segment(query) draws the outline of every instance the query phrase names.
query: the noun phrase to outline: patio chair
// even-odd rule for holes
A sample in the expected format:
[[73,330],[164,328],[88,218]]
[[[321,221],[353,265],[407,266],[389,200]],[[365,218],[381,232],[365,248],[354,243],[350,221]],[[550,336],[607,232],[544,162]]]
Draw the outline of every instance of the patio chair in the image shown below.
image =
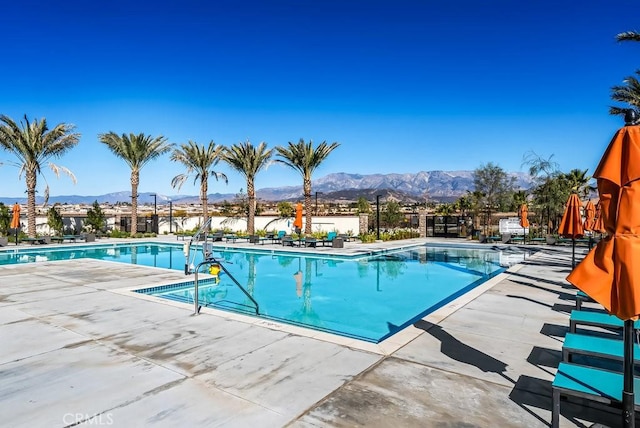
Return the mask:
[[311,247],[316,248],[317,242],[318,242],[316,238],[314,237],[307,237],[304,239],[304,243],[305,247]]
[[220,241],[222,241],[224,236],[224,232],[222,231],[217,231],[210,235],[210,237],[213,242]]
[[293,247],[294,243],[293,237],[290,235],[286,235],[282,237],[281,242],[283,246],[289,246]]
[[325,246],[325,244],[333,245],[333,240],[338,236],[337,233],[338,232],[328,232],[327,236],[326,238],[322,240],[322,245]]
[[[570,332],[575,333],[578,325],[583,325],[611,329],[623,329],[624,321],[617,317],[604,312],[592,311],[572,310],[570,316]],[[634,322],[634,328],[636,329],[640,328],[640,320]]]
[[[566,362],[561,362],[559,366],[552,384],[552,414],[551,427],[559,428],[560,400],[562,395],[577,397],[610,405],[615,404],[619,406],[622,400],[623,380],[623,374],[597,368],[571,364]],[[640,394],[635,394],[634,398],[636,411],[640,411]],[[634,381],[634,390],[640,390],[640,379],[636,377]]]
[[[610,359],[623,362],[624,358],[623,340],[616,338],[607,338],[586,334],[566,333],[562,349],[563,362],[572,362],[572,355],[577,354],[599,358]],[[634,358],[636,361],[640,360],[640,345],[634,342]]]

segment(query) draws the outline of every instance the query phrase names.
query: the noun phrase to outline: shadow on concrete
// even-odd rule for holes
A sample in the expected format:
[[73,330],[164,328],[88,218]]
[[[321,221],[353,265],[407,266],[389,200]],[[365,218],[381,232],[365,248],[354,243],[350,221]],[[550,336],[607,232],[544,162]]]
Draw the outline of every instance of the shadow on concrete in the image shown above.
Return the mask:
[[[557,294],[559,298],[566,300],[575,299],[576,294],[574,293],[565,292],[561,290],[557,290],[534,284],[530,282],[518,280],[512,279],[514,278],[509,278],[509,282],[520,285],[539,290],[555,294]],[[561,284],[555,282],[554,286],[559,286],[564,289],[568,289]]]
[[[555,281],[547,279],[539,278],[529,275],[524,274],[519,272],[509,272],[510,277],[518,277],[528,279],[534,282],[540,282],[553,285],[562,287],[562,288],[575,290],[575,287],[569,283],[565,281]],[[520,283],[524,285],[529,286],[548,291],[554,292],[543,287],[537,286],[527,282],[518,282],[512,279],[509,279],[513,282]]]
[[507,297],[524,300],[527,301],[538,304],[539,305],[545,306],[549,308],[553,308],[553,306],[549,304],[541,302],[537,300],[523,296],[522,296],[507,294],[506,297]]
[[552,310],[558,312],[570,314],[572,311],[576,309],[575,304],[571,304],[557,303],[552,306]]
[[561,361],[562,359],[562,353],[560,350],[556,350],[534,346],[532,350],[527,358],[527,362],[538,367],[546,372],[550,374],[555,374],[550,371],[544,368],[556,369]]
[[540,333],[550,337],[559,338],[562,340],[569,331],[569,325],[561,325],[546,323],[544,323],[540,331]]
[[507,364],[463,343],[447,332],[441,326],[422,320],[414,324],[415,327],[421,329],[430,334],[441,342],[441,352],[448,357],[460,362],[471,365],[476,367],[484,372],[492,372],[497,374],[512,383],[516,382],[505,374],[506,370]]

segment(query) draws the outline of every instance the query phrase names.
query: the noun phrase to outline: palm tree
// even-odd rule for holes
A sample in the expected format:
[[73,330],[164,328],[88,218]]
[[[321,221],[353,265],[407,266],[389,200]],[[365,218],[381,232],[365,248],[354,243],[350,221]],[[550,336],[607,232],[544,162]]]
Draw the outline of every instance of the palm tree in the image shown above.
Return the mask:
[[138,188],[140,180],[140,171],[148,162],[157,158],[171,150],[172,144],[168,143],[164,136],[153,137],[142,133],[136,135],[132,133],[128,135],[124,133],[121,136],[113,132],[103,134],[99,134],[99,140],[106,145],[116,156],[121,158],[128,164],[131,169],[131,196],[132,202],[131,235],[135,235],[137,231],[137,218]]
[[268,150],[265,142],[260,143],[256,148],[248,141],[241,142],[226,149],[222,155],[222,159],[234,169],[243,175],[246,179],[247,186],[248,208],[247,232],[251,235],[255,232],[254,220],[256,208],[255,179],[258,172],[268,166],[273,153],[273,149]]
[[[61,171],[69,176],[75,184],[76,180],[72,172],[66,168],[47,161],[53,158],[59,158],[79,143],[80,134],[73,132],[75,126],[62,123],[49,130],[45,119],[30,122],[25,114],[23,122],[17,123],[7,116],[0,114],[0,146],[12,153],[17,157],[19,161],[11,163],[19,168],[20,177],[24,171],[27,190],[27,205],[28,233],[29,237],[36,237],[36,221],[35,198],[38,175],[42,175],[42,169],[46,164],[58,178]],[[45,204],[48,199],[49,189],[48,184],[45,189]]]
[[576,193],[580,198],[584,198],[588,197],[590,193],[595,192],[595,187],[589,184],[589,183],[592,178],[593,177],[587,176],[587,170],[573,169],[568,173],[564,173],[561,177],[566,183],[567,187],[570,191],[570,193]]
[[[640,82],[635,76],[628,76],[623,81],[624,85],[616,85],[611,88],[611,98],[616,101],[622,102],[627,104],[632,107],[628,108],[613,106],[610,107],[609,112],[612,115],[620,115],[624,116],[628,110],[640,107]],[[636,42],[640,41],[640,33],[633,31],[629,31],[627,32],[619,33],[616,37],[617,42],[631,41]],[[640,70],[636,70],[636,74],[640,75]]]
[[221,145],[217,145],[211,140],[207,147],[200,145],[192,141],[188,141],[188,143],[180,145],[180,147],[174,150],[171,155],[171,160],[177,162],[182,163],[187,169],[186,173],[175,176],[171,182],[172,187],[180,189],[183,183],[189,178],[191,174],[194,174],[194,185],[199,179],[200,183],[200,198],[203,208],[203,221],[205,225],[208,220],[208,179],[209,175],[213,176],[217,181],[221,178],[227,183],[229,183],[225,174],[211,170],[212,168],[216,166],[222,157],[225,147]]
[[339,143],[335,142],[328,144],[324,141],[318,145],[314,150],[312,140],[306,144],[302,138],[296,144],[289,142],[287,147],[276,147],[277,152],[279,157],[276,161],[292,168],[300,173],[303,178],[303,190],[305,202],[306,221],[305,230],[305,234],[312,234],[311,213],[311,179],[313,171],[324,161],[333,150],[339,146]]

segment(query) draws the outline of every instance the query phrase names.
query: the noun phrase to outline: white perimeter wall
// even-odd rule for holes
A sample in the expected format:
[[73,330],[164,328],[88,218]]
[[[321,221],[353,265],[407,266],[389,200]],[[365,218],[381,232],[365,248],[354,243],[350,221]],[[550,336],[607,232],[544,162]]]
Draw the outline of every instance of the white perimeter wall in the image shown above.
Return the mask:
[[[312,232],[323,232],[336,231],[340,233],[359,234],[359,216],[323,216],[312,218]],[[283,230],[289,233],[293,232],[293,219],[283,219],[273,216],[256,216],[255,221],[255,230],[277,231]],[[247,219],[241,219],[222,217],[212,217],[211,229],[230,229],[237,232],[243,232],[247,230]],[[172,232],[195,229],[202,224],[203,217],[173,217]],[[75,229],[79,234],[82,230],[84,217],[63,217],[65,229]],[[51,235],[46,216],[36,217],[36,233],[42,235]],[[159,216],[159,234],[169,233],[169,216]],[[119,229],[119,224],[115,216],[106,216],[108,230]],[[22,217],[22,222],[26,228],[26,218]],[[304,217],[302,231],[305,227]]]

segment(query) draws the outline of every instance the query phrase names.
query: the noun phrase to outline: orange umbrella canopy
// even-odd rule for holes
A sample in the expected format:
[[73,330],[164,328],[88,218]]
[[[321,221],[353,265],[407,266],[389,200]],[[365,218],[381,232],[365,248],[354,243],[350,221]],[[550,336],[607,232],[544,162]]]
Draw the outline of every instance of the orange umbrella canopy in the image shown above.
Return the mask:
[[296,216],[295,220],[293,224],[294,228],[301,229],[302,227],[303,208],[301,203],[297,203],[296,210]]
[[640,253],[640,169],[640,126],[627,126],[617,132],[604,154],[594,174],[597,182],[601,208],[601,215],[607,235],[584,259],[566,279],[601,304],[611,313],[624,320],[637,319],[640,314],[640,268],[636,269],[638,257]]
[[596,206],[590,201],[588,201],[585,207],[585,219],[583,227],[585,231],[593,231],[595,226]]
[[16,229],[20,227],[20,212],[21,208],[19,204],[15,203],[13,207],[13,214],[11,222],[10,227]]
[[558,231],[559,234],[566,237],[575,238],[582,237],[584,232],[581,211],[582,204],[577,194],[572,193],[569,197]]
[[527,228],[531,225],[530,224],[528,220],[528,209],[527,204],[522,204],[519,211],[520,223],[520,227],[521,225],[523,228]]

